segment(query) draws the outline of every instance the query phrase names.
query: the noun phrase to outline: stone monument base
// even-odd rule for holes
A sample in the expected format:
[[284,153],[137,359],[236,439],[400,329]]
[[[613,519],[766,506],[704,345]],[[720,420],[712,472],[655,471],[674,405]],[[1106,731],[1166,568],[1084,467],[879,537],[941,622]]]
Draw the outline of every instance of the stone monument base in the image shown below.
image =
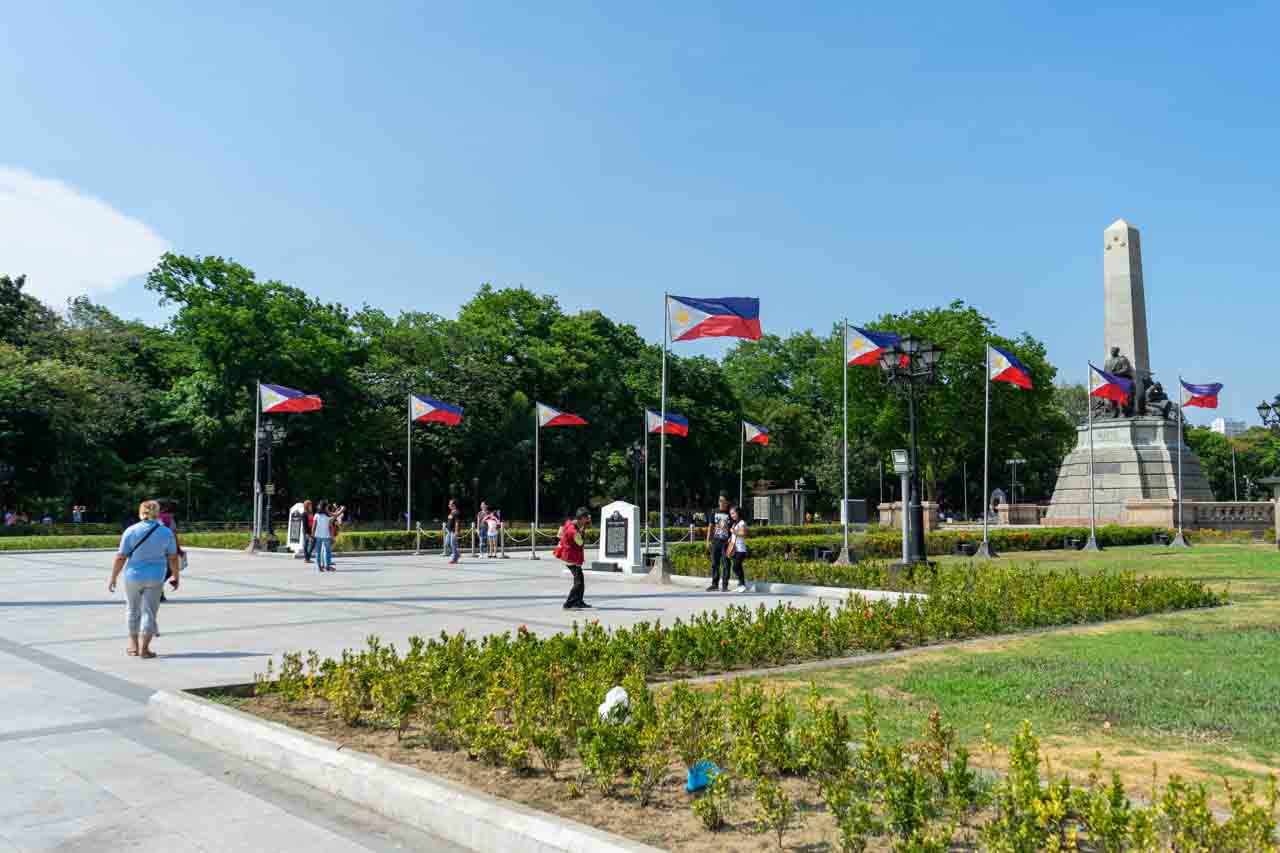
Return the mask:
[[[893,501],[878,504],[879,523],[882,528],[892,528],[902,530],[902,501]],[[926,532],[936,529],[940,523],[938,503],[931,501],[925,501],[921,503],[924,522],[924,528]]]
[[[1178,446],[1178,423],[1157,416],[1095,420],[1093,432],[1096,519],[1098,524],[1143,524],[1128,517],[1129,501],[1174,501],[1177,497],[1178,457],[1182,458],[1184,498],[1187,502],[1214,502],[1214,497],[1196,456],[1184,445]],[[1080,427],[1076,446],[1062,463],[1054,493],[1043,524],[1054,526],[1087,526],[1090,518],[1089,489],[1089,429]]]

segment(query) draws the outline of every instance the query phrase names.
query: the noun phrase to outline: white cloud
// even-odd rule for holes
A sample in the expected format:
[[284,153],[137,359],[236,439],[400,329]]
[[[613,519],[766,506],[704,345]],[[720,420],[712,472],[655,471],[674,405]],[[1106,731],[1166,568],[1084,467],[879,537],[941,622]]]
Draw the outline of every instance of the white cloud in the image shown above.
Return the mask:
[[39,177],[24,170],[0,166],[0,274],[27,275],[26,291],[57,308],[69,297],[108,291],[150,270],[169,244],[144,223],[59,180]]

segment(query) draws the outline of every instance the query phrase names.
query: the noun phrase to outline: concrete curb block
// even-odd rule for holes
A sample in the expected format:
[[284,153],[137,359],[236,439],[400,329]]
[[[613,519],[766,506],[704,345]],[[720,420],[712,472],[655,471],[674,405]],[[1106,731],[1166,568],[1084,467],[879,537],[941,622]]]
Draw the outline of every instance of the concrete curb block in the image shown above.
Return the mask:
[[480,853],[631,853],[661,853],[658,849],[470,789],[453,782],[371,756],[198,697],[167,691],[155,692],[148,701],[147,716],[153,722],[232,755],[254,763],[408,825]]
[[[887,600],[894,601],[905,598],[928,598],[925,594],[901,591],[864,589],[755,581],[748,581],[749,593],[762,594],[789,595],[844,600],[851,594],[860,596],[868,601]],[[630,582],[652,580],[646,575],[628,575],[624,573],[605,571],[592,571],[584,569],[584,575],[592,579],[630,581]],[[672,575],[668,578],[673,585],[704,589],[709,577]],[[561,576],[572,577],[568,569],[562,569]]]

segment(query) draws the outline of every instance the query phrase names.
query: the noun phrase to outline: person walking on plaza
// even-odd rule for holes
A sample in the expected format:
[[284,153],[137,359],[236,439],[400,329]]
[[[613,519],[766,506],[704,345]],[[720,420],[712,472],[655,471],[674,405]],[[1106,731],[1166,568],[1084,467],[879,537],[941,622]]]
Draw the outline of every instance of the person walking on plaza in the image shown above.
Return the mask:
[[[731,523],[731,536],[727,549],[729,557],[732,561],[732,566],[738,582],[735,592],[744,593],[749,590],[745,582],[744,562],[748,555],[747,542],[747,526],[738,507],[734,506],[730,509]],[[727,587],[729,566],[726,562],[725,571],[725,583]]]
[[588,609],[592,606],[584,602],[585,580],[582,567],[585,560],[585,533],[590,524],[590,511],[583,506],[576,511],[574,518],[566,521],[561,527],[559,543],[552,555],[564,562],[573,575],[573,581],[570,593],[563,606],[565,610],[580,609]]
[[332,553],[333,542],[337,535],[338,523],[336,519],[328,513],[328,501],[320,500],[316,508],[311,524],[311,534],[314,542],[317,567],[319,572],[334,571]]
[[462,514],[458,507],[456,499],[449,499],[449,513],[446,521],[447,541],[448,551],[450,555],[449,564],[458,564],[460,556],[460,539],[462,520]]
[[315,515],[313,504],[311,500],[304,500],[303,505],[303,541],[304,559],[306,563],[311,563],[314,549],[314,538],[311,532]]
[[180,569],[176,540],[172,532],[159,520],[160,506],[155,500],[141,502],[138,510],[139,522],[129,527],[123,534],[112,568],[107,590],[114,594],[121,571],[125,571],[125,586],[129,640],[126,654],[150,659],[157,656],[151,649],[152,638],[158,635],[158,613],[167,569],[171,574],[170,584],[175,591],[179,587]]
[[706,591],[716,591],[720,584],[722,563],[723,566],[723,591],[727,591],[730,571],[730,556],[726,550],[730,536],[730,506],[728,497],[722,493],[719,497],[717,508],[707,515],[707,534],[706,539],[711,561],[711,582]]

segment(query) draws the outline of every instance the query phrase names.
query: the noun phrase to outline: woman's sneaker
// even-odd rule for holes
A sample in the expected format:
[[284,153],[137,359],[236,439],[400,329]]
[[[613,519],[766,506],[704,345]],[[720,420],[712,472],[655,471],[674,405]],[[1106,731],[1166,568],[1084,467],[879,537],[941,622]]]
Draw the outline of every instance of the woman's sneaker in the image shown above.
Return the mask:
[[737,593],[744,593],[749,592],[749,588],[744,584],[739,584],[734,591]]

